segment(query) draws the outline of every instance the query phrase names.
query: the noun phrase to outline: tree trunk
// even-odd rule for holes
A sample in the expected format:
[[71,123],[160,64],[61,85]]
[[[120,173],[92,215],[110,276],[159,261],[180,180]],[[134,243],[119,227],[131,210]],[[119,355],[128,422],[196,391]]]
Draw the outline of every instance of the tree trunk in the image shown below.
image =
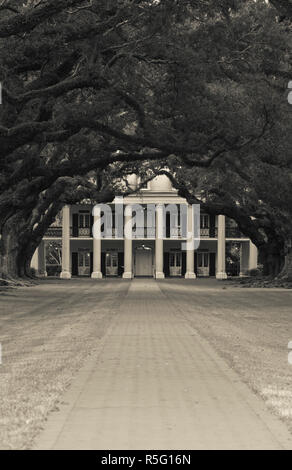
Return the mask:
[[10,218],[8,223],[6,223],[2,230],[1,244],[0,247],[0,277],[4,279],[15,279],[19,277],[18,260],[20,250],[18,234],[14,222]]
[[[0,278],[13,280],[14,279],[27,277],[31,279],[30,265],[31,259],[34,251],[30,252],[28,249],[26,239],[23,235],[26,225],[26,221],[22,214],[13,214],[2,227],[0,245]],[[31,248],[32,250],[32,241],[30,241]]]
[[23,278],[35,279],[34,278],[36,277],[32,274],[31,265],[31,257],[25,258],[24,259],[21,252],[19,255],[18,264],[18,268],[19,276]]
[[263,266],[263,272],[264,276],[276,277],[282,269],[284,260],[283,253],[281,247],[272,243],[268,243],[259,248],[259,261]]
[[292,249],[290,246],[286,253],[284,265],[282,269],[277,278],[283,280],[292,281]]
[[23,245],[19,255],[18,264],[19,262],[19,272],[21,277],[26,277],[31,279],[35,279],[35,277],[32,273],[31,266],[31,262],[33,255],[39,244],[41,240],[30,240],[28,243]]
[[36,218],[32,223],[29,219],[30,215],[26,211],[21,211],[11,216],[1,228],[0,251],[0,277],[7,279],[26,278],[30,279],[34,278],[31,271],[31,260],[36,249],[40,243],[47,229],[54,219],[59,206],[55,210],[50,212],[48,217],[40,224],[38,230],[33,229],[34,225],[41,219],[43,213],[39,212],[39,218]]

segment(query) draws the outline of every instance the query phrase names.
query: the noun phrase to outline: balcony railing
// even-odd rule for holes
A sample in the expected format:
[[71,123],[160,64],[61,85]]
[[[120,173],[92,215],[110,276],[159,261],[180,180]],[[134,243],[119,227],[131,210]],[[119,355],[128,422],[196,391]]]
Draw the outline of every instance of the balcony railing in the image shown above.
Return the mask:
[[47,237],[62,237],[62,227],[50,226],[45,235]]
[[88,228],[79,227],[78,232],[79,237],[90,237],[91,235],[91,230],[88,226]]
[[[91,237],[91,229],[89,228],[78,228],[78,231],[76,235],[73,234],[73,229],[74,228],[70,227],[70,236],[82,237]],[[47,237],[62,237],[62,227],[56,227],[52,226],[51,228],[50,226],[45,235]]]
[[183,237],[183,235],[181,227],[174,227],[176,228],[171,228],[169,234],[166,235],[170,235],[166,237],[168,238],[173,239],[179,239]]
[[218,229],[214,227],[212,228],[201,228],[200,233],[201,238],[217,238],[218,234]]
[[208,228],[201,228],[200,230],[200,234],[201,238],[205,238],[203,237],[209,238],[210,236],[210,229]]
[[[156,232],[155,227],[151,228],[139,227],[133,230],[133,238],[139,239],[156,238]],[[201,238],[217,238],[218,234],[218,228],[209,229],[211,228],[201,228],[200,233]],[[226,227],[226,238],[245,238],[238,228],[234,227]],[[52,226],[46,231],[45,237],[59,238],[62,237],[62,227],[56,227]],[[173,239],[179,239],[183,237],[182,232],[180,228],[175,228],[177,229],[172,229],[166,234],[166,238]],[[78,228],[78,233],[77,237],[83,238],[88,238],[92,236],[91,229],[89,228],[82,228]],[[102,238],[119,238],[119,233],[117,229],[107,229]],[[70,236],[73,236],[73,230],[71,226],[70,231]]]
[[88,238],[92,236],[92,231],[90,227],[70,227],[70,236],[76,238]]
[[107,228],[106,228],[104,233],[101,234],[102,238],[107,238],[112,239],[119,238],[123,238],[123,234],[119,232],[121,231],[115,228],[109,228],[111,227]]
[[144,239],[151,238],[155,238],[156,234],[155,227],[137,227],[133,229],[132,235],[134,239],[138,239],[140,238]]

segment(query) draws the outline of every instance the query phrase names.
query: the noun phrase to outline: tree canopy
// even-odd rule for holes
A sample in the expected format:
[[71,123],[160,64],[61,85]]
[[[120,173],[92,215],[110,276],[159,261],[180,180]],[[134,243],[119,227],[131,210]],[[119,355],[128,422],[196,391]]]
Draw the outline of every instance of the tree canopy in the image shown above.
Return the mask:
[[[284,105],[283,92],[287,87],[290,55],[289,28],[286,23],[277,21],[275,10],[263,1],[226,1],[161,0],[157,1],[109,0],[73,1],[29,0],[20,4],[13,0],[3,1],[0,10],[0,77],[3,93],[0,109],[0,216],[1,244],[0,271],[5,275],[20,273],[20,252],[30,254],[34,245],[28,240],[39,240],[60,205],[73,191],[76,200],[88,190],[88,173],[94,170],[97,175],[113,174],[113,163],[137,170],[137,163],[155,161],[155,168],[176,161],[178,167],[213,169],[229,158],[234,170],[251,151],[253,156],[266,164],[291,168],[291,155],[286,151],[289,144],[288,123],[290,108]],[[97,183],[96,196],[104,193]],[[283,146],[280,155],[275,149]],[[267,147],[263,151],[262,139]]]

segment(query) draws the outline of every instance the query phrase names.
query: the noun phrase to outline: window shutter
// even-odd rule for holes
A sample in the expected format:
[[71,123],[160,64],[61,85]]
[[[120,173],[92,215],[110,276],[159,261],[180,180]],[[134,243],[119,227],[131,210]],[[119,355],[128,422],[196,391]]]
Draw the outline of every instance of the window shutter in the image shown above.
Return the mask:
[[79,218],[78,214],[73,214],[73,237],[78,237],[79,235]]
[[215,231],[215,215],[210,215],[210,238],[215,238],[216,234],[215,233],[216,229]]
[[104,277],[106,276],[106,253],[104,252],[102,253],[101,254],[101,271]]
[[94,219],[93,215],[90,215],[90,235],[92,238],[93,234],[93,229]]
[[216,274],[216,257],[215,253],[210,253],[210,270],[209,275],[211,276],[215,276]]
[[168,252],[165,252],[164,255],[164,271],[165,277],[169,277],[170,273],[169,265],[170,257]]
[[90,274],[92,274],[93,270],[93,252],[90,252]]
[[124,253],[118,253],[118,276],[122,276],[124,272]]
[[184,250],[182,253],[182,276],[185,276],[186,272],[186,253]]
[[72,255],[72,275],[74,276],[78,276],[78,254],[77,252],[73,252]]

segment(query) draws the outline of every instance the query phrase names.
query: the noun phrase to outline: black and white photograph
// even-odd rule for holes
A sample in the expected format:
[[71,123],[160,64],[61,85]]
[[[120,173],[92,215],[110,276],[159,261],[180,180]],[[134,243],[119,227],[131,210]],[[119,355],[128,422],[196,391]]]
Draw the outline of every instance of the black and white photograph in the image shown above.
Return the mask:
[[130,468],[166,465],[186,467],[195,466],[194,451],[292,450],[292,0],[0,0],[0,451],[24,451],[32,460],[45,451],[82,451],[80,464],[89,464]]

